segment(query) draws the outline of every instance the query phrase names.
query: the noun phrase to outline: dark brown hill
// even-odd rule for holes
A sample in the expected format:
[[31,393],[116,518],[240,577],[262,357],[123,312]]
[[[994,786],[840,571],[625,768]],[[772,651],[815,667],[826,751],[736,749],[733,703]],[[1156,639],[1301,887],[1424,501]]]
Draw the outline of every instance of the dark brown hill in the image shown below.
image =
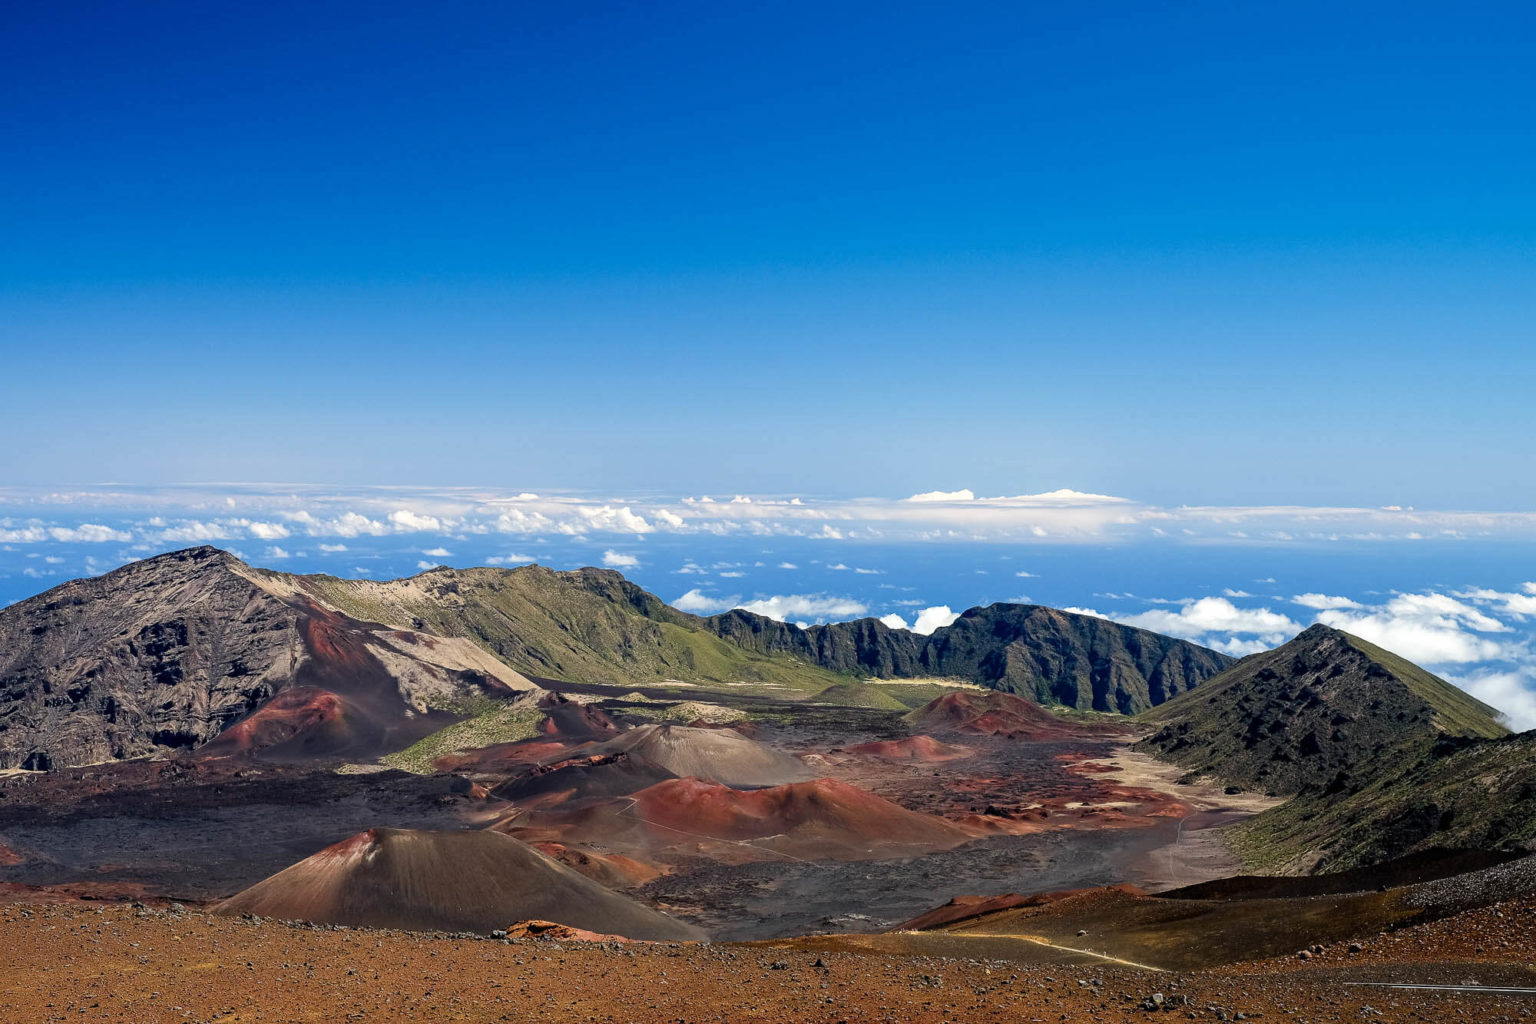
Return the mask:
[[[95,578],[76,580],[0,611],[0,767],[48,768],[191,750],[248,720],[250,726],[230,732],[220,748],[228,754],[258,750],[301,756],[368,756],[403,745],[453,720],[443,709],[472,694],[513,694],[531,683],[469,642],[380,626],[320,606],[273,574],[259,573],[225,552],[205,547],[156,556]],[[279,694],[289,695],[265,715],[258,714]]]
[[363,927],[488,933],[522,921],[545,920],[593,932],[636,939],[682,940],[703,938],[696,929],[613,892],[512,837],[493,831],[433,832],[373,828],[326,849],[270,877],[217,906],[215,912]]
[[1353,791],[1383,772],[1400,772],[1443,736],[1497,738],[1508,732],[1496,721],[1497,712],[1452,685],[1398,657],[1339,630],[1316,624],[1276,650],[1250,656],[1198,689],[1141,716],[1157,730],[1138,747],[1198,773],[1275,795]]
[[1045,703],[1094,710],[1130,714],[1151,708],[1193,688],[1232,665],[1232,658],[1192,643],[1094,617],[1033,605],[997,604],[967,610],[954,623],[926,637],[870,619],[801,628],[737,609],[705,620],[722,637],[758,653],[787,655],[832,671],[888,678],[936,677],[957,678]]

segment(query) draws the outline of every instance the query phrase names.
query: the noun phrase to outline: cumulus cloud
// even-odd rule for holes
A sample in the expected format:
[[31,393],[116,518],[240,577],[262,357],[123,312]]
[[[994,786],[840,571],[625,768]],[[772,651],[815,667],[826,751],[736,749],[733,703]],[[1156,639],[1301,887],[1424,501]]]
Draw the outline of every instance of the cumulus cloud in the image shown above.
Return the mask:
[[321,543],[318,548],[325,553],[337,553],[346,552],[348,549],[345,544],[337,543]]
[[907,622],[902,616],[894,613],[890,613],[879,618],[880,622],[893,629],[909,629]]
[[1291,597],[1292,603],[1316,610],[1351,609],[1359,609],[1365,606],[1347,597],[1326,595],[1319,593],[1307,593]]
[[627,506],[619,508],[605,505],[598,507],[577,507],[580,522],[562,524],[561,532],[576,533],[591,531],[642,534],[654,532],[655,528],[641,516],[635,513]]
[[1486,671],[1463,677],[1447,676],[1449,680],[1480,700],[1500,710],[1503,714],[1506,724],[1514,731],[1521,732],[1536,728],[1536,681],[1528,673],[1519,671]]
[[84,523],[76,527],[50,527],[47,532],[53,540],[61,542],[76,542],[99,543],[115,541],[124,542],[132,539],[132,534],[127,531],[115,529],[101,524]]
[[210,522],[189,520],[176,523],[159,531],[157,535],[158,539],[169,542],[185,542],[198,543],[228,539],[233,536],[233,530],[230,525],[216,521]]
[[1318,621],[1353,634],[1412,661],[1427,664],[1462,664],[1505,659],[1515,654],[1514,647],[1479,634],[1510,632],[1509,627],[1472,606],[1449,595],[1435,593],[1398,594],[1384,605],[1360,610],[1324,610],[1317,615]]
[[640,567],[640,562],[637,556],[608,549],[602,554],[602,563],[605,567],[634,569]]
[[452,552],[442,546],[432,548],[423,550],[421,553],[426,556],[437,558],[444,558],[451,557]]
[[815,594],[811,595],[778,595],[759,598],[735,605],[740,608],[779,621],[789,621],[791,617],[816,622],[835,621],[863,616],[867,611],[867,605],[851,598]]
[[263,558],[270,560],[281,560],[291,558],[291,553],[281,547],[275,546],[270,546],[264,551]]
[[442,520],[436,516],[418,513],[409,509],[401,508],[390,512],[387,519],[397,532],[436,532],[444,529]]
[[1471,600],[1477,603],[1494,606],[1493,611],[1521,619],[1528,615],[1536,615],[1536,587],[1528,583],[1522,585],[1523,592],[1506,592],[1489,589],[1479,589],[1457,592],[1455,596]]
[[1115,621],[1186,639],[1198,640],[1212,634],[1254,634],[1273,644],[1283,642],[1303,628],[1290,618],[1267,608],[1245,609],[1222,597],[1206,597],[1182,605],[1176,609],[1159,608],[1132,615],[1113,616]]
[[319,517],[305,508],[287,515],[288,519],[303,526],[310,536],[336,536],[350,538],[365,536],[383,536],[391,531],[385,523],[351,510],[330,517]]
[[288,528],[278,523],[254,521],[244,523],[252,536],[258,539],[270,541],[283,539],[291,536]]
[[696,588],[688,591],[671,602],[672,606],[682,611],[700,615],[710,615],[725,611],[735,606],[740,597],[734,596],[723,598],[708,595]]
[[921,635],[929,635],[939,628],[949,626],[959,618],[959,614],[953,611],[947,606],[930,606],[918,612],[912,627],[912,631]]
[[800,568],[796,564],[786,561],[779,563],[778,568],[786,570],[794,570]]
[[685,521],[682,517],[671,511],[666,509],[659,509],[654,511],[653,516],[660,522],[674,529],[679,529],[685,526]]
[[1251,598],[1253,595],[1243,590],[1230,588],[1223,588],[1223,595],[1230,598]]

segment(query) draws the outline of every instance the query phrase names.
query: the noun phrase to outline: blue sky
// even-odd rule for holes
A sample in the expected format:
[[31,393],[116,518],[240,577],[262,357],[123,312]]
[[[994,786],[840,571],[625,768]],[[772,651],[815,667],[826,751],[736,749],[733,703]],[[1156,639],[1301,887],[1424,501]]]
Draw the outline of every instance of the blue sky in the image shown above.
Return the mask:
[[902,496],[938,487],[1010,495],[1072,488],[1166,505],[1303,503],[1521,510],[1536,500],[1529,392],[1536,381],[1536,142],[1530,5],[1326,4],[653,4],[10,5],[0,43],[5,118],[0,247],[0,479],[7,483],[241,481]]
[[1084,609],[1241,653],[1273,644],[1318,618],[1374,638],[1536,726],[1536,129],[1536,7],[1515,3],[689,4],[8,4],[0,38],[0,604],[158,551],[209,541],[269,567],[382,578],[437,564],[608,564],[692,611],[743,605],[796,622],[878,615],[925,627],[974,604],[1021,599]]

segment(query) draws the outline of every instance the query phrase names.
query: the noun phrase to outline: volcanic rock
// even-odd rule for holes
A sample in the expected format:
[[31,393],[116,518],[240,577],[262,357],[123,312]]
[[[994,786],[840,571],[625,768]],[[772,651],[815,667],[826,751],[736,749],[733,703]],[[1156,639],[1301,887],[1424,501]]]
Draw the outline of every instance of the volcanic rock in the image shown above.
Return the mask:
[[600,934],[652,940],[700,939],[703,935],[696,929],[613,892],[525,844],[500,833],[488,831],[436,832],[373,828],[334,845],[262,881],[213,908],[215,913],[234,916],[243,914],[360,927],[489,933],[518,921],[541,920]]

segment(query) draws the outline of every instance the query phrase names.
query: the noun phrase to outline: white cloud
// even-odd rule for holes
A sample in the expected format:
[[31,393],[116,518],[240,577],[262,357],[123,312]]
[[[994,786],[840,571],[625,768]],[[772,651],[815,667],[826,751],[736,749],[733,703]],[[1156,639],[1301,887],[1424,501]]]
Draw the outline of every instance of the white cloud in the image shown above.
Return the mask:
[[779,563],[778,568],[786,570],[794,570],[800,568],[796,564],[786,561]]
[[1231,588],[1223,588],[1223,595],[1230,598],[1250,598],[1254,596],[1246,591]]
[[968,488],[955,491],[931,491],[912,495],[905,500],[909,502],[919,503],[932,502],[967,502],[974,501],[976,497],[973,491]]
[[1521,619],[1527,615],[1536,615],[1536,592],[1532,592],[1532,584],[1523,584],[1524,593],[1505,592],[1489,589],[1479,589],[1457,592],[1455,596],[1472,600],[1478,603],[1496,605],[1494,611]]
[[742,571],[732,570],[734,571],[721,571],[718,575],[723,578],[744,578],[747,574]]
[[320,518],[305,508],[287,515],[288,520],[303,525],[310,536],[337,536],[351,538],[362,536],[381,536],[390,532],[389,527],[382,522],[370,518],[355,511],[349,510],[330,518]]
[[1288,639],[1303,628],[1286,616],[1266,608],[1252,609],[1239,608],[1226,598],[1205,597],[1183,605],[1176,610],[1160,608],[1132,615],[1113,616],[1115,621],[1186,639],[1198,639],[1211,634],[1254,634],[1277,643]]
[[1536,681],[1526,673],[1514,671],[1488,671],[1464,677],[1448,677],[1448,679],[1478,699],[1502,711],[1507,725],[1516,732],[1536,729]]
[[666,509],[658,509],[653,512],[653,516],[660,522],[672,528],[677,529],[684,527],[685,521],[682,517],[671,511]]
[[263,558],[270,560],[281,560],[291,558],[290,552],[278,546],[270,546],[264,551]]
[[511,553],[503,556],[494,556],[486,558],[486,563],[490,565],[517,564],[533,563],[537,562],[537,557],[519,553]]
[[334,544],[325,543],[321,543],[318,548],[325,553],[337,553],[346,552],[348,549],[346,545],[338,543]]
[[892,629],[909,629],[907,622],[901,615],[893,613],[879,617],[879,621]]
[[417,562],[417,569],[424,571],[435,569],[441,567],[439,563],[423,560]]
[[443,547],[439,546],[434,548],[426,549],[421,552],[423,555],[435,558],[444,558],[451,557],[452,552]]
[[816,622],[836,621],[863,616],[867,611],[866,605],[854,599],[816,594],[818,595],[778,595],[756,599],[735,605],[743,609],[779,621],[788,621],[791,616]]
[[203,542],[230,539],[233,535],[233,531],[229,525],[218,522],[208,522],[188,520],[161,530],[158,536],[160,540],[171,542]]
[[627,568],[632,569],[640,567],[640,562],[637,556],[609,549],[604,551],[602,558],[602,565],[613,568]]
[[434,532],[441,531],[444,527],[442,520],[435,516],[418,513],[409,509],[402,508],[390,512],[387,518],[397,532]]
[[99,524],[85,523],[77,527],[50,527],[47,532],[53,540],[61,542],[79,542],[98,543],[115,541],[124,542],[132,540],[132,533]]
[[1291,603],[1317,610],[1360,609],[1365,606],[1347,597],[1326,595],[1319,593],[1307,593],[1295,596],[1291,599]]
[[1021,570],[1015,573],[1015,576],[1019,578],[1037,578],[1037,574]]
[[1461,664],[1504,659],[1515,653],[1510,646],[1477,634],[1510,632],[1509,627],[1472,606],[1447,595],[1435,593],[1397,594],[1386,605],[1360,610],[1324,610],[1317,615],[1318,621],[1353,634],[1412,661],[1423,664]]
[[930,606],[918,612],[911,630],[921,635],[929,635],[939,628],[949,626],[959,618],[959,614],[953,611],[947,606]]
[[253,537],[267,541],[284,539],[290,536],[290,530],[281,524],[268,522],[250,521],[245,524]]
[[739,598],[735,596],[724,598],[720,598],[704,594],[700,589],[695,588],[686,592],[671,603],[674,608],[697,615],[710,615],[725,611],[735,606]]
[[1231,637],[1226,639],[1212,639],[1205,641],[1204,645],[1233,657],[1241,657],[1271,649],[1276,645],[1263,639]]
[[627,506],[619,508],[604,505],[599,507],[578,507],[577,511],[582,521],[563,524],[560,532],[580,533],[590,529],[602,532],[612,532],[642,534],[654,532],[655,528],[641,516],[635,513]]

